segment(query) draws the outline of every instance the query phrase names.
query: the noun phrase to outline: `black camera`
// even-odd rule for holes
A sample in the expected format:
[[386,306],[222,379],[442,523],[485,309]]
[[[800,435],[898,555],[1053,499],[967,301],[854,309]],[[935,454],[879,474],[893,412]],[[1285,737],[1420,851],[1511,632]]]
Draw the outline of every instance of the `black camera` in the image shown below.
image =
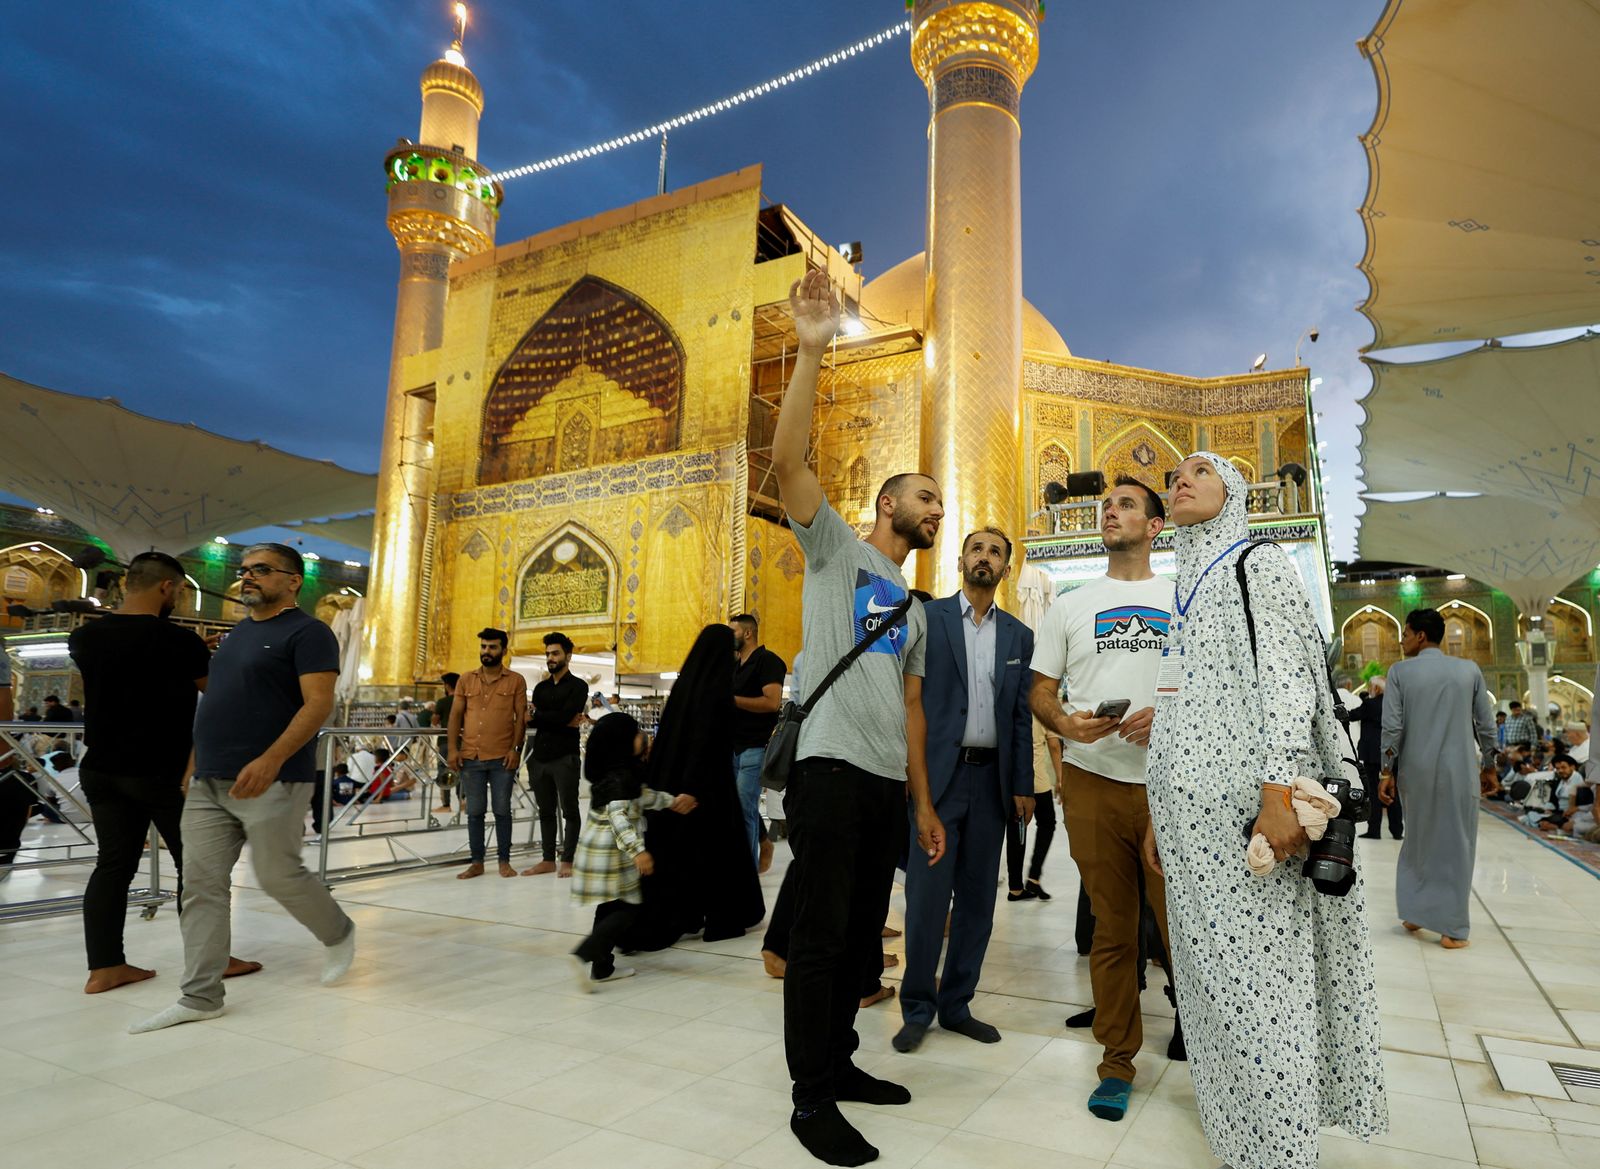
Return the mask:
[[1340,815],[1330,820],[1321,839],[1310,843],[1308,858],[1303,862],[1302,871],[1320,892],[1334,896],[1344,896],[1353,886],[1355,878],[1354,860],[1356,824],[1366,822],[1368,815],[1368,794],[1364,787],[1354,786],[1348,778],[1325,778],[1322,785],[1340,804]]

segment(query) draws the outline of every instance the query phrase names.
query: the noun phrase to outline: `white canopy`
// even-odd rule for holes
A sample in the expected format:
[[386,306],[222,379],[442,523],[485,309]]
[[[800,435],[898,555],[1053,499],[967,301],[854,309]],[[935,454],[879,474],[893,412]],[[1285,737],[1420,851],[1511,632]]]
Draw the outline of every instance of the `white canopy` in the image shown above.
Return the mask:
[[1493,338],[1600,322],[1600,119],[1600,6],[1592,0],[1540,0],[1535,5],[1494,0],[1391,0],[1371,35],[1361,45],[1377,76],[1378,108],[1365,142],[1370,166],[1369,190],[1361,211],[1367,230],[1367,251],[1359,267],[1369,277],[1370,293],[1361,310],[1375,326],[1374,349],[1452,340]]
[[178,555],[217,535],[310,517],[354,512],[375,505],[376,477],[281,451],[260,442],[229,439],[191,425],[162,421],[127,410],[114,399],[91,399],[38,387],[0,373],[0,488],[48,507],[103,540],[122,561],[151,547]]
[[285,526],[310,535],[314,535],[366,551],[372,547],[375,512],[367,512],[351,516],[299,521]]
[[1367,414],[1361,441],[1362,476],[1369,492],[1445,491],[1474,492],[1524,500],[1600,523],[1600,335],[1590,334],[1537,348],[1487,347],[1433,361],[1403,364],[1367,359],[1375,388],[1361,403]]
[[1513,499],[1484,496],[1462,498],[1435,496],[1407,503],[1368,500],[1358,539],[1361,558],[1432,566],[1469,575],[1508,594],[1524,614],[1542,614],[1559,591],[1600,564],[1600,523],[1555,507]]

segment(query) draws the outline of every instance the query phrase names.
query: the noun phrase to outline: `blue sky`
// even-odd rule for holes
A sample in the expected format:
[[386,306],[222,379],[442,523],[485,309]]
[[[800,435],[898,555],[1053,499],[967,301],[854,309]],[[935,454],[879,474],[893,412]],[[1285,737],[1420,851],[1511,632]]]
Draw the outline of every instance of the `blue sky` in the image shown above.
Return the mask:
[[[0,274],[0,370],[56,389],[117,397],[132,409],[375,470],[391,331],[397,255],[384,225],[382,158],[397,137],[416,134],[419,73],[449,42],[449,5],[441,0],[282,0],[256,4],[66,1],[0,10],[0,68],[10,83],[14,156],[11,232]],[[1272,368],[1289,366],[1300,331],[1317,324],[1322,339],[1303,351],[1318,378],[1334,556],[1353,553],[1358,400],[1371,383],[1355,354],[1372,334],[1353,306],[1365,296],[1359,207],[1368,175],[1357,136],[1370,125],[1376,86],[1354,43],[1371,30],[1382,0],[1318,3],[1271,0],[1053,0],[1043,28],[1041,62],[1023,97],[1024,290],[1080,356],[1203,376],[1242,371],[1264,350]],[[502,168],[560,153],[662,119],[785,71],[902,19],[899,0],[813,0],[809,3],[479,0],[465,48],[487,94],[479,158]],[[867,278],[922,249],[926,98],[902,40],[672,136],[669,186],[682,186],[759,161],[769,197],[785,202],[828,240],[863,240]],[[509,183],[498,236],[503,243],[655,193],[656,149],[644,145]]]

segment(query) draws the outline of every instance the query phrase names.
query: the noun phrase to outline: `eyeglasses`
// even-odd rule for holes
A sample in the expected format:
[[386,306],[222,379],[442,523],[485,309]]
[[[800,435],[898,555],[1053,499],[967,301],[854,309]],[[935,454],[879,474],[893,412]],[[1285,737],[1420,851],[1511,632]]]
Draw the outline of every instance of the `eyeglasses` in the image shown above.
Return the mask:
[[244,565],[235,570],[234,576],[241,580],[248,576],[258,579],[262,579],[273,573],[281,573],[287,575],[301,575],[290,570],[278,569],[265,564],[257,563],[250,565]]

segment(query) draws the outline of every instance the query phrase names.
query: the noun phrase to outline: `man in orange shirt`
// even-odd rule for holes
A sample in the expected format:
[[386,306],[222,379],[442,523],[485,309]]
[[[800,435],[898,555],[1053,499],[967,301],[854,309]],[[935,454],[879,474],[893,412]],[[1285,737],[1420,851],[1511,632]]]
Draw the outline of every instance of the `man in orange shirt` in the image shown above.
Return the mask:
[[500,876],[513,878],[518,873],[510,862],[512,838],[511,792],[520,761],[526,725],[527,685],[523,676],[502,666],[510,644],[507,632],[487,627],[479,633],[481,668],[461,676],[451,708],[447,736],[449,767],[458,774],[458,783],[467,814],[470,862],[457,879],[472,879],[485,873],[485,814],[492,795]]

